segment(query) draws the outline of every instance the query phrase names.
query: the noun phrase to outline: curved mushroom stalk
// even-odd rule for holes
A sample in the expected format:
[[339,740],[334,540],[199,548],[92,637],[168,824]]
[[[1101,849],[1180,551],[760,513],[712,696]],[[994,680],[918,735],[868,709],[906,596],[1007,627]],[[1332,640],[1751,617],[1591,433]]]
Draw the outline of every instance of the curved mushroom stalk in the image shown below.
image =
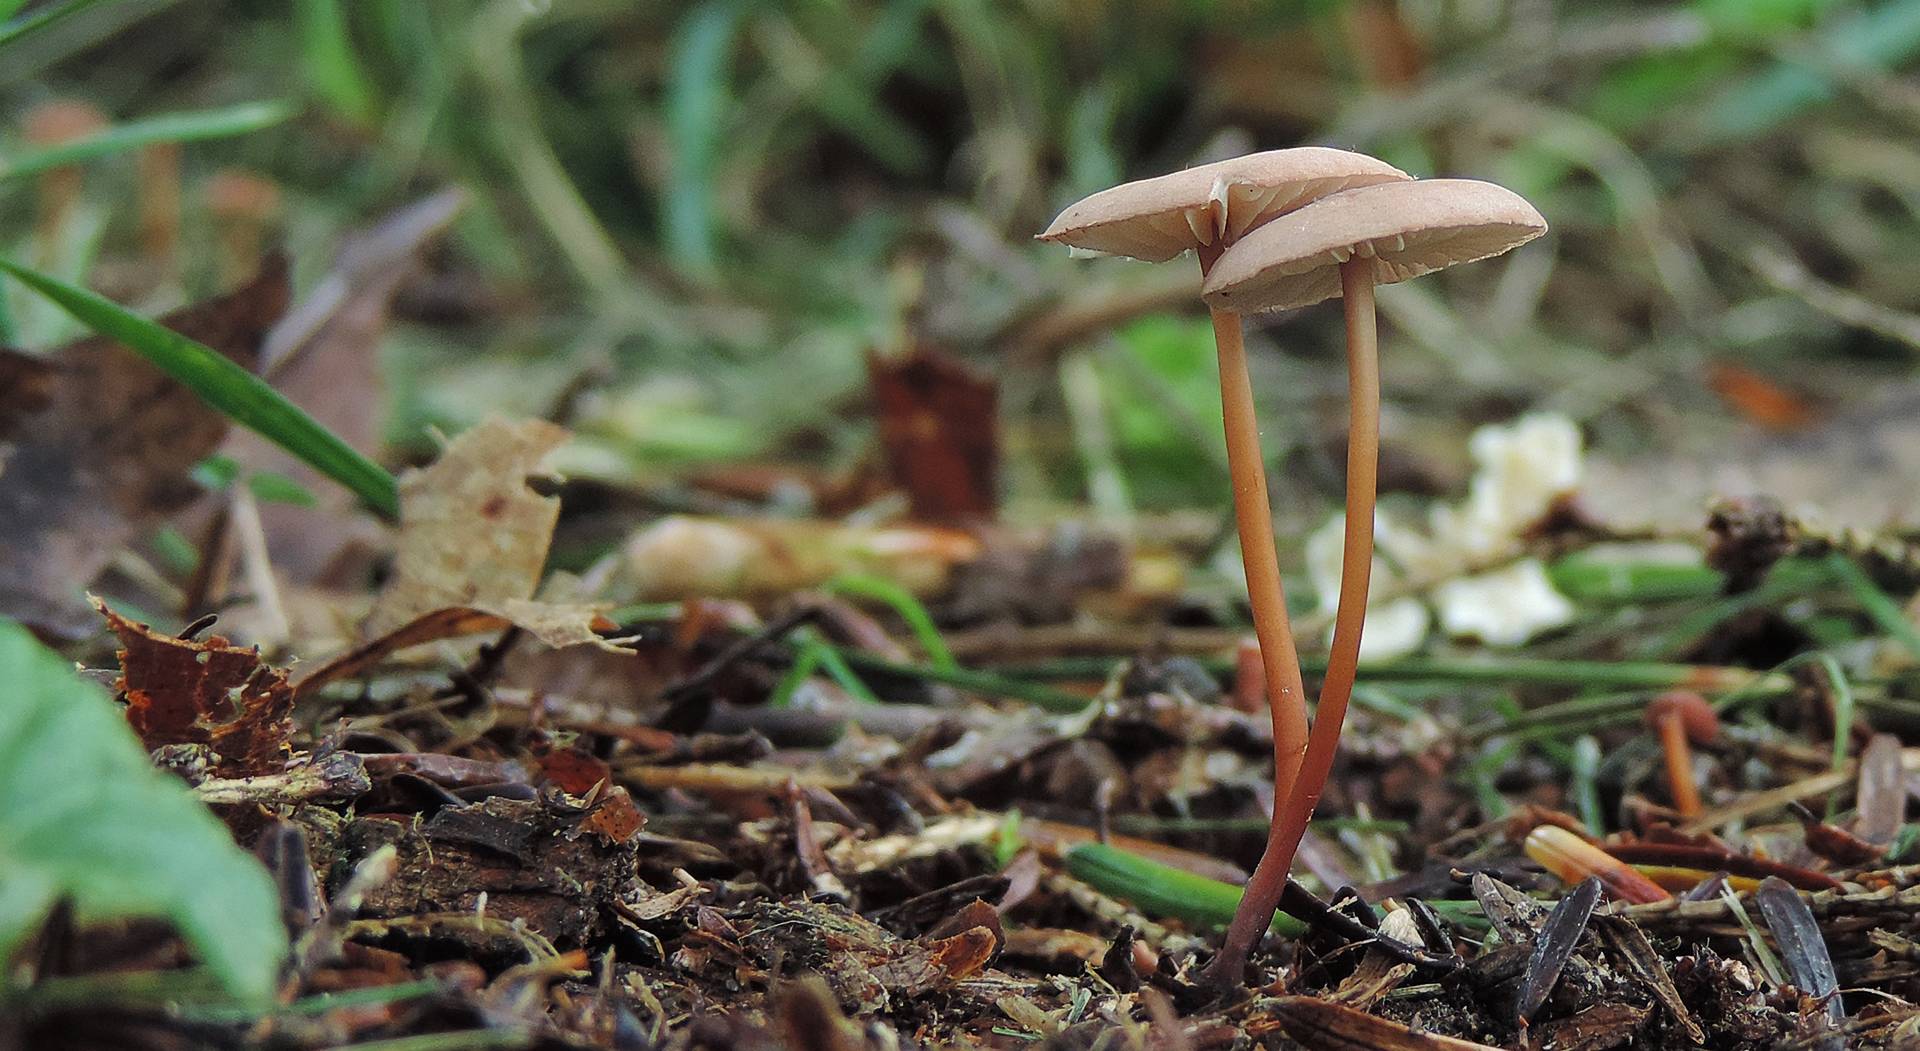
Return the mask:
[[[1197,249],[1204,278],[1240,244],[1275,222],[1335,195],[1410,180],[1405,173],[1373,158],[1314,146],[1249,155],[1097,192],[1064,210],[1040,237],[1072,246],[1160,262]],[[1286,611],[1241,322],[1242,306],[1209,299],[1221,373],[1222,400],[1237,527],[1273,723],[1275,759],[1275,811],[1268,848],[1235,918],[1223,957],[1236,952],[1240,962],[1273,915],[1300,832],[1287,844],[1289,817],[1309,780],[1298,773],[1314,754],[1306,718],[1302,674]],[[1357,393],[1363,385],[1373,393],[1357,397],[1377,421],[1377,392],[1369,334],[1366,372],[1354,372]],[[1358,610],[1363,614],[1373,518],[1366,512]],[[1373,439],[1354,447],[1366,451],[1365,485],[1371,499]],[[1349,668],[1336,707],[1343,712],[1353,677]],[[1372,333],[1369,271],[1366,332]],[[1352,565],[1354,538],[1350,531],[1348,565]],[[1227,971],[1237,981],[1241,969],[1237,964]],[[1350,647],[1357,655],[1357,627]]]
[[[1292,787],[1283,795],[1277,795],[1268,843],[1245,888],[1219,955],[1209,967],[1208,978],[1220,986],[1240,982],[1248,956],[1278,907],[1295,854],[1329,776],[1355,681],[1372,568],[1379,429],[1379,378],[1373,277],[1368,258],[1354,255],[1341,264],[1340,272],[1346,313],[1350,399],[1346,494],[1347,508],[1340,593],[1329,661],[1304,755],[1295,754],[1286,784]],[[1276,786],[1283,784],[1279,775],[1279,714],[1275,709]]]
[[1308,731],[1303,677],[1291,628],[1276,547],[1266,478],[1240,314],[1218,310],[1211,312],[1220,372],[1223,413],[1237,531],[1247,582],[1248,597],[1266,680],[1275,758],[1274,803],[1277,812],[1291,792],[1306,751]]
[[1379,430],[1379,381],[1374,286],[1507,251],[1546,230],[1538,212],[1515,194],[1490,184],[1453,180],[1378,185],[1331,195],[1260,227],[1221,254],[1202,292],[1213,309],[1247,312],[1303,307],[1340,294],[1344,299],[1348,344],[1350,415],[1343,566],[1333,642],[1319,702],[1303,756],[1284,802],[1277,801],[1266,850],[1249,880],[1221,950],[1206,972],[1216,986],[1240,983],[1250,952],[1271,921],[1296,852],[1330,774],[1356,676],[1372,567]]

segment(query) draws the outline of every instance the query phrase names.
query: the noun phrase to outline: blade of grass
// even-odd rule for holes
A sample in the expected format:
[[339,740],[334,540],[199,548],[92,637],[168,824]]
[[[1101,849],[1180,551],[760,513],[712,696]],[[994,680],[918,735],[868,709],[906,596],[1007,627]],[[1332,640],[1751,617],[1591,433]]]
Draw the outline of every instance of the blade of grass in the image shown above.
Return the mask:
[[1598,770],[1601,758],[1601,748],[1597,738],[1589,734],[1583,734],[1575,740],[1573,747],[1572,792],[1580,817],[1590,831],[1597,835],[1603,835],[1607,829],[1598,789]]
[[[1243,889],[1096,842],[1077,845],[1065,855],[1066,868],[1072,875],[1108,895],[1135,905],[1152,916],[1168,916],[1219,928],[1231,921]],[[1276,913],[1271,929],[1288,937],[1303,934],[1307,926],[1286,913]]]
[[[98,4],[102,0],[71,0],[67,3],[51,5],[30,15],[0,26],[0,48],[4,48],[30,36],[66,18]],[[23,4],[23,0],[0,0],[0,19],[11,18]]]
[[374,93],[355,55],[344,11],[337,0],[300,0],[296,7],[304,73],[315,91],[331,109],[358,127],[372,127],[377,117]]
[[281,123],[293,116],[295,109],[284,101],[262,101],[215,109],[172,113],[118,124],[102,132],[56,146],[36,150],[8,159],[0,157],[0,181],[30,176],[46,170],[152,144],[197,141],[242,135]]
[[396,482],[391,474],[340,439],[253,374],[209,348],[139,316],[90,291],[74,286],[2,259],[0,270],[52,301],[94,331],[123,344],[190,389],[213,408],[278,445],[356,494],[367,506],[389,520],[397,519],[399,507]]
[[[1739,667],[1640,661],[1576,660],[1499,655],[1471,656],[1438,655],[1397,658],[1391,661],[1361,662],[1361,678],[1373,681],[1424,681],[1517,686],[1526,685],[1629,689],[1685,688],[1710,693],[1778,686],[1782,681],[1770,674]],[[1063,658],[1039,664],[1001,666],[999,674],[1031,680],[1104,677],[1117,662],[1111,658]],[[1232,671],[1232,657],[1197,657],[1197,662],[1217,675]],[[1309,654],[1302,657],[1302,669],[1315,676],[1325,670],[1325,654]]]
[[625,279],[627,268],[616,245],[586,202],[545,136],[533,103],[534,95],[527,81],[521,49],[521,34],[541,10],[520,0],[495,0],[469,21],[470,67],[487,93],[488,129],[500,161],[512,172],[524,192],[525,200],[583,284],[599,298],[611,302],[630,292]]
[[1920,632],[1897,603],[1870,578],[1850,556],[1836,550],[1827,556],[1824,567],[1844,586],[1874,623],[1901,644],[1912,656],[1920,657]]
[[670,76],[666,103],[666,125],[672,156],[669,192],[662,195],[662,227],[668,255],[683,269],[698,275],[710,274],[716,266],[715,217],[711,192],[718,151],[726,126],[725,114],[732,103],[727,83],[731,46],[742,18],[742,6],[730,0],[710,0],[684,17],[671,44]]
[[1746,939],[1756,961],[1775,986],[1784,986],[1788,981],[1778,957],[1774,954],[1764,935],[1748,914],[1738,896],[1731,886],[1722,886],[1721,897],[1727,908],[1745,932]]
[[1085,711],[1093,699],[1039,684],[963,668],[943,668],[898,663],[869,654],[851,650],[834,650],[852,667],[873,673],[941,683],[986,695],[1024,701],[1046,710],[1070,714]]
[[867,599],[883,603],[892,609],[912,631],[929,661],[936,667],[949,670],[959,667],[923,604],[904,588],[890,580],[866,574],[846,574],[829,581],[823,589],[830,594]]

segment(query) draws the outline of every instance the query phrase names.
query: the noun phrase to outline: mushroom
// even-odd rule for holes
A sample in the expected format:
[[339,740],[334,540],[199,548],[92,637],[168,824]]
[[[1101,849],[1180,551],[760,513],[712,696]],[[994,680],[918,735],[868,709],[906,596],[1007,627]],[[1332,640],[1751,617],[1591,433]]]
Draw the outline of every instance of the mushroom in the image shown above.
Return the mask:
[[1677,690],[1659,694],[1648,704],[1646,722],[1659,734],[1674,808],[1682,817],[1691,818],[1702,813],[1702,803],[1694,779],[1689,744],[1708,745],[1718,737],[1720,723],[1714,708],[1702,695],[1691,691]]
[[[1410,179],[1405,173],[1372,157],[1324,147],[1302,147],[1251,154],[1117,186],[1092,195],[1065,209],[1039,238],[1079,249],[1160,262],[1194,249],[1204,279],[1231,244],[1274,218],[1338,191]],[[1232,308],[1211,311],[1219,362],[1225,429],[1237,527],[1273,727],[1276,800],[1285,797],[1304,754],[1307,731],[1303,682],[1286,610],[1240,316]]]
[[282,198],[279,186],[266,176],[238,168],[224,168],[212,173],[204,187],[206,207],[219,232],[219,269],[223,280],[236,280],[237,276],[253,272],[260,260],[266,231],[281,210]]
[[1536,209],[1512,191],[1480,181],[1446,179],[1384,183],[1334,194],[1266,223],[1220,255],[1204,283],[1202,296],[1215,311],[1241,315],[1303,307],[1341,294],[1345,301],[1350,396],[1345,529],[1341,583],[1329,660],[1306,749],[1284,803],[1277,802],[1268,845],[1250,880],[1210,976],[1218,983],[1239,982],[1248,953],[1271,921],[1295,853],[1330,773],[1356,674],[1372,564],[1379,421],[1379,384],[1373,287],[1506,252],[1544,233],[1547,225]]
[[[33,146],[49,148],[67,145],[103,132],[111,126],[106,115],[90,104],[73,99],[53,99],[33,107],[23,118],[23,138]],[[38,215],[36,223],[36,238],[41,260],[50,262],[72,208],[77,204],[82,190],[82,174],[79,164],[67,163],[46,169],[38,179]]]

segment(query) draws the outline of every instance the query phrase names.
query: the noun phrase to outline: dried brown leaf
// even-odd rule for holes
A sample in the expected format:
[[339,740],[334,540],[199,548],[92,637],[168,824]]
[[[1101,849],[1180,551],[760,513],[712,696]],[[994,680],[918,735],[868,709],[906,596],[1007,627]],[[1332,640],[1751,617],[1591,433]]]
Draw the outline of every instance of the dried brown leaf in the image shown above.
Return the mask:
[[1288,1037],[1310,1051],[1494,1051],[1489,1046],[1471,1041],[1416,1031],[1404,1025],[1329,1001],[1307,996],[1287,996],[1262,1005]]
[[[267,336],[262,353],[262,369],[280,392],[353,447],[371,456],[379,449],[384,395],[378,356],[394,296],[420,270],[422,249],[446,230],[466,200],[463,191],[450,188],[396,210],[344,238],[331,269]],[[248,470],[279,472],[306,487],[317,499],[313,507],[274,503],[259,509],[277,572],[295,583],[342,583],[364,560],[349,555],[378,541],[380,526],[356,511],[351,493],[328,483],[301,461],[248,431],[232,435],[224,450]]]
[[[76,342],[39,359],[0,349],[0,536],[0,612],[55,634],[81,634],[93,623],[81,594],[121,547],[164,518],[188,505],[201,491],[187,475],[192,466],[216,449],[228,431],[228,421],[187,389],[117,343],[96,337]],[[264,334],[285,309],[289,292],[284,258],[272,257],[254,280],[233,292],[160,318],[158,322],[252,369]]]
[[996,471],[998,460],[997,381],[928,346],[902,357],[868,356],[869,379],[878,410],[883,449],[893,482],[907,493],[914,518],[924,521],[956,521],[992,517],[997,503]]
[[454,439],[434,464],[408,473],[401,481],[402,531],[393,574],[363,626],[363,638],[384,635],[429,612],[454,606],[492,610],[497,604],[530,598],[540,579],[559,509],[559,499],[534,493],[525,482],[567,437],[564,429],[541,420],[511,422],[491,418]]
[[95,599],[95,604],[121,642],[119,657],[123,673],[117,687],[128,697],[127,718],[148,749],[173,744],[205,744],[213,757],[212,772],[222,777],[248,777],[284,769],[292,727],[293,692],[283,672],[263,664],[258,649],[237,647],[217,634],[204,640],[186,640],[156,632],[148,626],[129,621]]
[[[377,645],[383,636],[403,633],[415,641],[425,641],[422,620],[456,609],[492,615],[520,627],[551,647],[604,643],[594,629],[605,621],[596,606],[535,601],[532,597],[543,570],[559,510],[559,499],[535,493],[526,483],[549,454],[567,439],[567,431],[546,421],[489,419],[457,437],[434,464],[406,475],[401,482],[402,528],[394,572],[362,627],[362,636]],[[452,622],[470,624],[465,617],[455,616]]]

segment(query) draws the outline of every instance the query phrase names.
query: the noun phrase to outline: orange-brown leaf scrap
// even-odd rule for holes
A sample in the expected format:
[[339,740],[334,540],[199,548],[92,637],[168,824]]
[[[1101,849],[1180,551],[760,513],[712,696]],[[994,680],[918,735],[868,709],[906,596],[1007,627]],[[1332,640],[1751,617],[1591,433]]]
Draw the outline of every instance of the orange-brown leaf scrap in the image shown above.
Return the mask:
[[895,483],[907,492],[915,520],[941,522],[990,518],[997,507],[996,472],[998,463],[997,382],[933,348],[923,347],[900,359],[869,355],[869,379],[879,411],[880,431],[888,468]]
[[275,772],[284,769],[292,727],[293,693],[284,672],[264,664],[257,649],[235,646],[217,634],[202,640],[187,640],[164,634],[120,616],[96,599],[94,603],[122,644],[118,654],[123,673],[117,687],[127,696],[127,718],[148,749],[171,744],[204,744],[213,755],[212,771],[220,776],[243,777]]

